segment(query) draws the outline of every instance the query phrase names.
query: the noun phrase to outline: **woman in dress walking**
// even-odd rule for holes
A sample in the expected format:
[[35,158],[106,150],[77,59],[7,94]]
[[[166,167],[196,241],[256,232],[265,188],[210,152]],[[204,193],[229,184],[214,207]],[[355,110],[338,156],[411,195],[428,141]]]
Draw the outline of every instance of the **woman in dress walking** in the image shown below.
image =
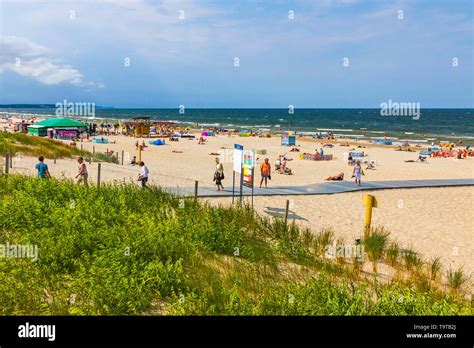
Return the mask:
[[222,184],[222,180],[224,179],[224,171],[223,166],[218,157],[215,158],[216,165],[216,169],[214,175],[214,180],[216,183],[217,187],[217,191],[224,190],[224,188]]

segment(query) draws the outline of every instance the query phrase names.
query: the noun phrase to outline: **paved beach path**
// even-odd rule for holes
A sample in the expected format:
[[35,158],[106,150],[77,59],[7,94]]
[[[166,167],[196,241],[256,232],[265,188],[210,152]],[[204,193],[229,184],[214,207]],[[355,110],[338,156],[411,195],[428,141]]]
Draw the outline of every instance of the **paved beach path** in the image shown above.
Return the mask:
[[[370,190],[402,189],[415,188],[447,187],[456,186],[474,186],[474,179],[440,179],[436,180],[402,180],[380,181],[371,181],[363,182],[361,186],[356,186],[353,181],[347,181],[327,182],[316,184],[301,186],[270,186],[267,188],[254,187],[254,196],[275,196],[298,195],[321,195]],[[198,197],[228,197],[232,196],[232,188],[226,187],[225,191],[218,191],[213,187],[206,186],[198,188]],[[178,188],[164,187],[167,191],[187,196],[194,195],[195,187],[180,187]],[[251,188],[243,187],[243,195],[247,196],[251,196]],[[240,192],[237,182],[235,189],[235,195],[238,196]]]

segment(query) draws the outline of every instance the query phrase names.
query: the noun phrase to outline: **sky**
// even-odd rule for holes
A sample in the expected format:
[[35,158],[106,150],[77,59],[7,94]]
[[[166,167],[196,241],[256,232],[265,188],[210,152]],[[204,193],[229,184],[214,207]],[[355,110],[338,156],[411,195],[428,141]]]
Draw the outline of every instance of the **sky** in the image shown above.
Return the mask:
[[0,103],[55,103],[65,100],[76,102],[93,102],[99,106],[177,108],[267,108],[322,108],[379,107],[382,102],[419,102],[422,108],[453,107],[474,107],[474,54],[473,0],[467,0],[298,0],[185,0],[122,0],[82,1],[0,0]]

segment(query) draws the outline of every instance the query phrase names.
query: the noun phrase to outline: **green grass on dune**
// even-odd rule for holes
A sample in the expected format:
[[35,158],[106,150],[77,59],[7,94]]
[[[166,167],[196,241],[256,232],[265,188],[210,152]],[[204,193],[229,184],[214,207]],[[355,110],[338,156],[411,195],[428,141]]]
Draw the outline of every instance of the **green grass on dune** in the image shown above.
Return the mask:
[[85,159],[91,157],[94,162],[103,162],[118,163],[118,159],[113,156],[108,156],[104,154],[98,153],[93,154],[87,151],[82,151],[61,141],[18,133],[13,133],[2,131],[0,131],[0,156],[2,156],[6,153],[18,154],[37,157],[41,155],[52,160],[56,155],[56,158],[69,158],[77,156],[83,156]]
[[374,287],[370,281],[352,273],[350,267],[329,261],[319,255],[320,243],[295,225],[286,226],[281,220],[270,220],[254,214],[250,208],[214,207],[193,200],[176,197],[154,188],[143,190],[131,185],[121,185],[85,188],[67,181],[47,180],[12,175],[0,177],[0,244],[37,244],[40,256],[36,262],[26,259],[0,258],[0,313],[4,315],[284,315],[448,315],[471,314],[470,305],[459,296],[438,291],[434,287],[422,292],[416,285],[396,281]]

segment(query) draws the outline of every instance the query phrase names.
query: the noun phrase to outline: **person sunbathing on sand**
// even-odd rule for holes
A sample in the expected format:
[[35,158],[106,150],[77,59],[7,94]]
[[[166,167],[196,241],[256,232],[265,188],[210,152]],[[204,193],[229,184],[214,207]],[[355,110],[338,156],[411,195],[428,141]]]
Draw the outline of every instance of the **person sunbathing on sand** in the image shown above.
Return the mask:
[[366,169],[370,169],[375,170],[375,168],[374,163],[370,162],[369,162],[366,168]]
[[330,176],[324,180],[331,181],[342,181],[344,177],[344,173],[340,172],[342,173],[337,174],[339,175],[334,176]]

